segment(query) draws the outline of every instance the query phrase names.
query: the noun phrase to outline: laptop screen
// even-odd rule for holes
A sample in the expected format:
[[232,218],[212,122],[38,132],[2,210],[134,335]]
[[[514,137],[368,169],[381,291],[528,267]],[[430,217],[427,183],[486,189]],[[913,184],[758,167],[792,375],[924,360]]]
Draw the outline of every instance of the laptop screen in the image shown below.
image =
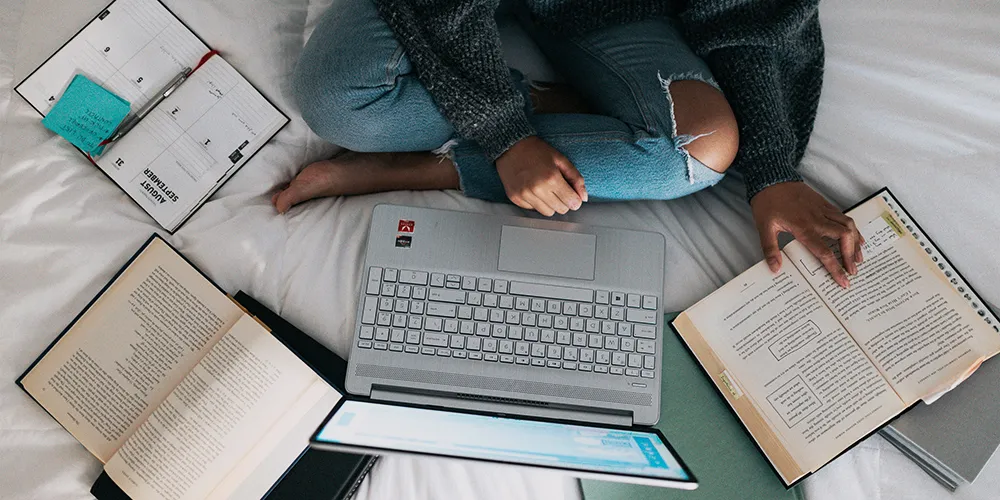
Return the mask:
[[347,400],[339,408],[316,433],[313,442],[380,450],[391,450],[528,465],[690,482],[690,477],[657,433],[519,419]]

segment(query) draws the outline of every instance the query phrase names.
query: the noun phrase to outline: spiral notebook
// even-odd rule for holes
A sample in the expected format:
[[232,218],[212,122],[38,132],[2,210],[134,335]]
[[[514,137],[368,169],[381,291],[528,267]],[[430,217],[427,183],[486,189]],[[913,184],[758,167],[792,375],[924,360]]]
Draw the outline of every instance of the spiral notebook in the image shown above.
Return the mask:
[[204,58],[213,51],[158,0],[115,0],[14,89],[44,117],[54,108],[72,82],[81,75],[130,103],[133,114],[185,68],[197,68],[171,96],[163,101],[131,131],[94,158],[92,162],[165,229],[171,233],[187,220],[206,200],[277,133],[289,120],[221,56]]

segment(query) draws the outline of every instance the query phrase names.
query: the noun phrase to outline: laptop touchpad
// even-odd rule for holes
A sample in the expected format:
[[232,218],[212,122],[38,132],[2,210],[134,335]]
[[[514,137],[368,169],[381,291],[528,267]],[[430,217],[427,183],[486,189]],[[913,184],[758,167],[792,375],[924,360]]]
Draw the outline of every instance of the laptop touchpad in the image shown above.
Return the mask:
[[498,269],[503,271],[589,280],[594,280],[596,246],[596,235],[547,230],[506,225],[502,227]]

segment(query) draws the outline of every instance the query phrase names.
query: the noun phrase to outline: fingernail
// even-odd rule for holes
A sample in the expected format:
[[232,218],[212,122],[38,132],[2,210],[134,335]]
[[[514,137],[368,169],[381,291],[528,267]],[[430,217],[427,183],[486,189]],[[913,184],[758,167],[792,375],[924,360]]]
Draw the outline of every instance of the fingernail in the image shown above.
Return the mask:
[[779,270],[780,266],[779,261],[775,258],[768,258],[767,261],[769,267],[772,271],[776,272]]

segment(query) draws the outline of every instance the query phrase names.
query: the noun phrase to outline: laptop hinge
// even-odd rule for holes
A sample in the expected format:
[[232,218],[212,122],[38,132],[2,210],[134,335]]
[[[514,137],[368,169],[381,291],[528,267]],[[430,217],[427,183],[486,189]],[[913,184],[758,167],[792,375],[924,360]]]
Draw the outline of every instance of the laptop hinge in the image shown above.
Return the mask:
[[482,412],[500,416],[523,416],[595,424],[629,427],[634,424],[631,412],[521,400],[461,393],[453,393],[373,385],[370,397],[374,400],[397,402],[445,409],[461,409]]

